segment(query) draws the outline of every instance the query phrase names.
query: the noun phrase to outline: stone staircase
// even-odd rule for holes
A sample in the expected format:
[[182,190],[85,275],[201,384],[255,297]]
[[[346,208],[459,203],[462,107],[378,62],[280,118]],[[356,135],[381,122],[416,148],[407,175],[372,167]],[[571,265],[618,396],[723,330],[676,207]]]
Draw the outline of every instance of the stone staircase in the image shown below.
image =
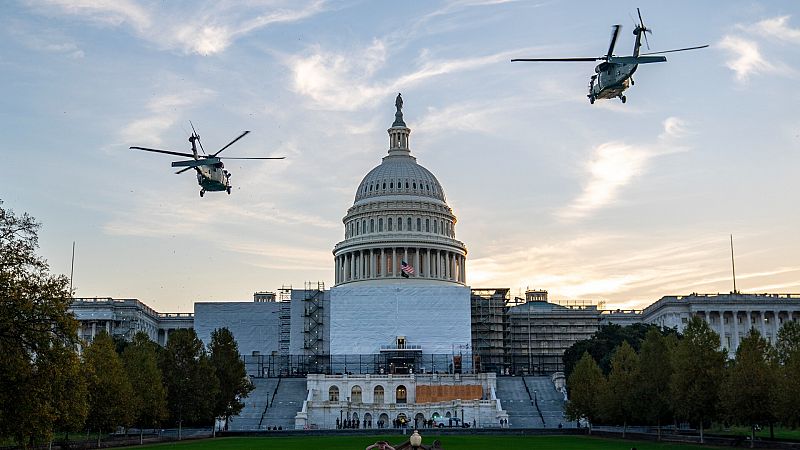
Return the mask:
[[526,376],[524,378],[531,396],[535,397],[538,408],[544,420],[544,427],[551,428],[556,428],[560,423],[564,427],[571,427],[575,424],[567,421],[564,416],[565,402],[562,393],[556,390],[551,378],[546,376]]
[[256,387],[243,402],[245,405],[239,415],[232,418],[229,424],[229,430],[258,430],[262,417],[268,408],[279,379],[275,378],[255,378],[251,380]]
[[293,430],[295,425],[295,416],[302,408],[303,403],[307,397],[307,383],[305,378],[281,378],[274,399],[272,399],[263,419],[261,429],[279,427],[284,430]]
[[497,398],[501,399],[501,407],[508,413],[509,419],[509,427],[514,428],[540,428],[544,426],[539,414],[534,405],[531,398],[528,394],[522,377],[497,377],[496,392]]

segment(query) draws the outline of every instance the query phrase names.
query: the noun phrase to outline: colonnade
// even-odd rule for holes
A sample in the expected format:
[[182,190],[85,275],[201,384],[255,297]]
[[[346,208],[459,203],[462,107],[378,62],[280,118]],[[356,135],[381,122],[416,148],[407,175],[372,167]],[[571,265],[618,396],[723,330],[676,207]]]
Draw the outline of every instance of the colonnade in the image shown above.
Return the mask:
[[415,247],[388,247],[382,248],[356,250],[340,254],[335,258],[336,262],[335,278],[337,284],[346,282],[390,278],[398,278],[403,276],[401,265],[403,261],[412,266],[415,272],[409,277],[418,278],[433,279],[465,283],[465,256],[457,252],[438,249]]
[[705,320],[713,330],[720,335],[720,348],[725,348],[732,353],[736,351],[742,338],[748,333],[751,328],[755,328],[760,334],[772,344],[776,342],[780,327],[787,321],[795,321],[800,320],[800,311],[792,309],[776,309],[772,310],[756,309],[735,310],[725,309],[701,310],[695,313]]

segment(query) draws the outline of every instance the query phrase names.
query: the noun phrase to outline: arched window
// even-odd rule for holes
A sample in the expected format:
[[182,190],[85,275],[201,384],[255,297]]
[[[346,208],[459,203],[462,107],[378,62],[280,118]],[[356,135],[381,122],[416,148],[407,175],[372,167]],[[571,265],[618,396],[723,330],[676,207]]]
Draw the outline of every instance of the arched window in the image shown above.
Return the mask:
[[421,220],[421,218],[417,218],[417,231],[422,231]]
[[407,220],[407,230],[409,231],[413,231],[412,226],[412,218],[409,217]]
[[401,385],[396,388],[396,403],[400,404],[401,403],[403,404],[407,403],[407,390],[405,386]]
[[438,230],[437,221],[434,221],[434,233],[437,233],[438,235]]
[[372,192],[374,187],[371,183],[370,187],[370,191]]
[[425,230],[426,232],[430,232],[430,219],[427,219],[426,217],[425,224]]
[[375,221],[376,220],[372,219],[370,221],[370,231],[371,233],[375,231]]
[[379,385],[374,388],[374,392],[373,403],[380,404],[384,403],[384,388]]
[[412,185],[414,190],[418,189],[417,188],[417,186],[416,182],[412,182],[414,183]]
[[393,189],[393,184],[395,183],[391,182],[390,183],[390,189]]
[[351,401],[354,402],[361,403],[362,401],[362,390],[360,386],[357,385],[352,387],[351,392]]
[[356,235],[359,235],[360,233],[360,225],[357,221],[356,223]]
[[329,401],[334,402],[338,402],[339,400],[339,391],[338,387],[334,385],[329,388]]
[[362,226],[361,224],[362,233],[366,233],[367,231],[367,224],[366,220],[362,220]]
[[383,231],[383,218],[379,218],[378,221],[378,231],[381,232]]
[[405,189],[409,189],[409,184],[407,180],[405,183]]
[[387,227],[388,231],[393,231],[393,220],[391,217],[387,219]]
[[445,234],[444,221],[440,221],[440,228],[439,228],[442,234]]
[[383,182],[382,188],[385,190],[386,188],[386,182]]
[[397,219],[397,229],[398,231],[402,231],[402,219],[403,218],[399,217]]
[[430,191],[430,185],[426,183],[426,184],[425,186],[427,191]]

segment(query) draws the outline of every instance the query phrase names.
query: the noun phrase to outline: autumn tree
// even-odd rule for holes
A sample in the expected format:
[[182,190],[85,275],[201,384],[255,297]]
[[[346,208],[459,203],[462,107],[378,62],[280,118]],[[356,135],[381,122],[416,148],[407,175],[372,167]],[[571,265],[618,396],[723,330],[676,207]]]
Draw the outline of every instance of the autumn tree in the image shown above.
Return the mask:
[[749,426],[751,430],[751,439],[750,444],[752,449],[754,442],[756,425],[767,423],[773,423],[775,418],[775,405],[774,388],[777,379],[774,364],[774,354],[773,349],[754,327],[739,343],[735,359],[727,370],[721,394],[721,402],[727,417],[735,423]]
[[709,328],[707,323],[698,316],[694,316],[688,322],[683,335],[674,353],[673,364],[673,374],[670,385],[673,410],[678,418],[689,421],[697,425],[700,432],[700,442],[704,443],[704,435],[703,431],[705,423],[716,416],[719,404],[719,387],[723,378],[723,370],[726,358],[725,354],[719,350],[719,335]]
[[594,359],[586,352],[578,362],[567,381],[569,400],[566,406],[566,417],[570,420],[578,420],[585,418],[589,421],[590,433],[592,424],[600,417],[602,410],[601,402],[606,388],[606,379]]
[[228,422],[232,416],[238,415],[244,406],[241,399],[246,398],[251,391],[255,388],[247,376],[246,369],[244,363],[240,358],[238,346],[232,333],[226,328],[222,328],[213,331],[211,335],[211,342],[209,346],[211,363],[219,384],[219,391],[214,408],[214,416],[224,419],[226,431],[228,427]]
[[623,341],[614,353],[611,359],[611,370],[609,374],[604,396],[602,396],[603,402],[602,409],[606,418],[613,423],[623,423],[623,439],[626,435],[627,426],[634,417],[640,404],[637,397],[640,392],[638,385],[640,368],[638,355],[628,343]]
[[130,401],[130,410],[132,418],[132,424],[140,428],[140,445],[143,439],[143,428],[148,427],[156,428],[167,416],[166,392],[163,383],[161,370],[158,366],[157,351],[159,346],[151,341],[146,333],[141,331],[136,333],[131,343],[126,347],[122,354],[122,361],[133,391]]
[[130,404],[133,393],[132,388],[120,358],[116,352],[113,340],[105,331],[101,331],[83,351],[83,370],[86,380],[88,391],[89,414],[87,420],[88,429],[98,431],[98,447],[102,432],[110,432],[121,426],[128,426],[132,421]]
[[184,424],[208,425],[213,423],[214,415],[214,409],[219,389],[219,384],[205,348],[193,329],[181,329],[170,333],[168,341],[161,358],[161,368],[167,392],[167,402],[171,421],[181,429]]
[[647,333],[641,347],[639,358],[640,364],[639,379],[637,385],[641,402],[641,409],[642,417],[647,424],[656,424],[659,441],[661,437],[661,424],[673,417],[670,402],[670,380],[673,373],[671,355],[673,350],[672,345],[677,345],[677,340],[666,337],[656,329],[650,329]]
[[776,388],[782,394],[778,397],[777,412],[782,424],[794,427],[800,425],[800,378],[800,322],[788,321],[779,330],[776,348],[777,356],[779,363]]
[[[85,399],[71,392],[82,393],[81,382],[77,377],[75,350],[77,343],[77,322],[68,309],[71,302],[68,279],[62,275],[51,275],[47,262],[37,254],[39,224],[28,214],[17,215],[12,211],[3,208],[0,200],[0,356],[0,436],[13,436],[19,445],[26,446],[49,440],[55,426],[79,426],[85,414]],[[60,392],[60,387],[75,387],[76,391]]]

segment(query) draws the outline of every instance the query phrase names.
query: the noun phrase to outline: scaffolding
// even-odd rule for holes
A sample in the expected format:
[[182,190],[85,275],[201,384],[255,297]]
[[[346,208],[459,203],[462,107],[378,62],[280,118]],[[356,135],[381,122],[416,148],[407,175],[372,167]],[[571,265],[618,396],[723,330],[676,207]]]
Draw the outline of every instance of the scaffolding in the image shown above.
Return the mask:
[[504,343],[507,330],[506,321],[506,304],[509,300],[511,290],[507,288],[492,288],[490,289],[471,289],[471,299],[472,343],[475,367],[476,371],[496,371],[504,366],[505,350]]
[[325,288],[323,282],[306,282],[304,291],[303,312],[304,333],[303,340],[303,347],[306,354],[316,360],[325,353],[324,342],[324,296]]
[[279,350],[281,355],[290,355],[291,317],[291,299],[292,285],[287,286],[285,285],[279,289],[278,296],[278,300],[280,304],[279,315],[280,324],[279,343]]

